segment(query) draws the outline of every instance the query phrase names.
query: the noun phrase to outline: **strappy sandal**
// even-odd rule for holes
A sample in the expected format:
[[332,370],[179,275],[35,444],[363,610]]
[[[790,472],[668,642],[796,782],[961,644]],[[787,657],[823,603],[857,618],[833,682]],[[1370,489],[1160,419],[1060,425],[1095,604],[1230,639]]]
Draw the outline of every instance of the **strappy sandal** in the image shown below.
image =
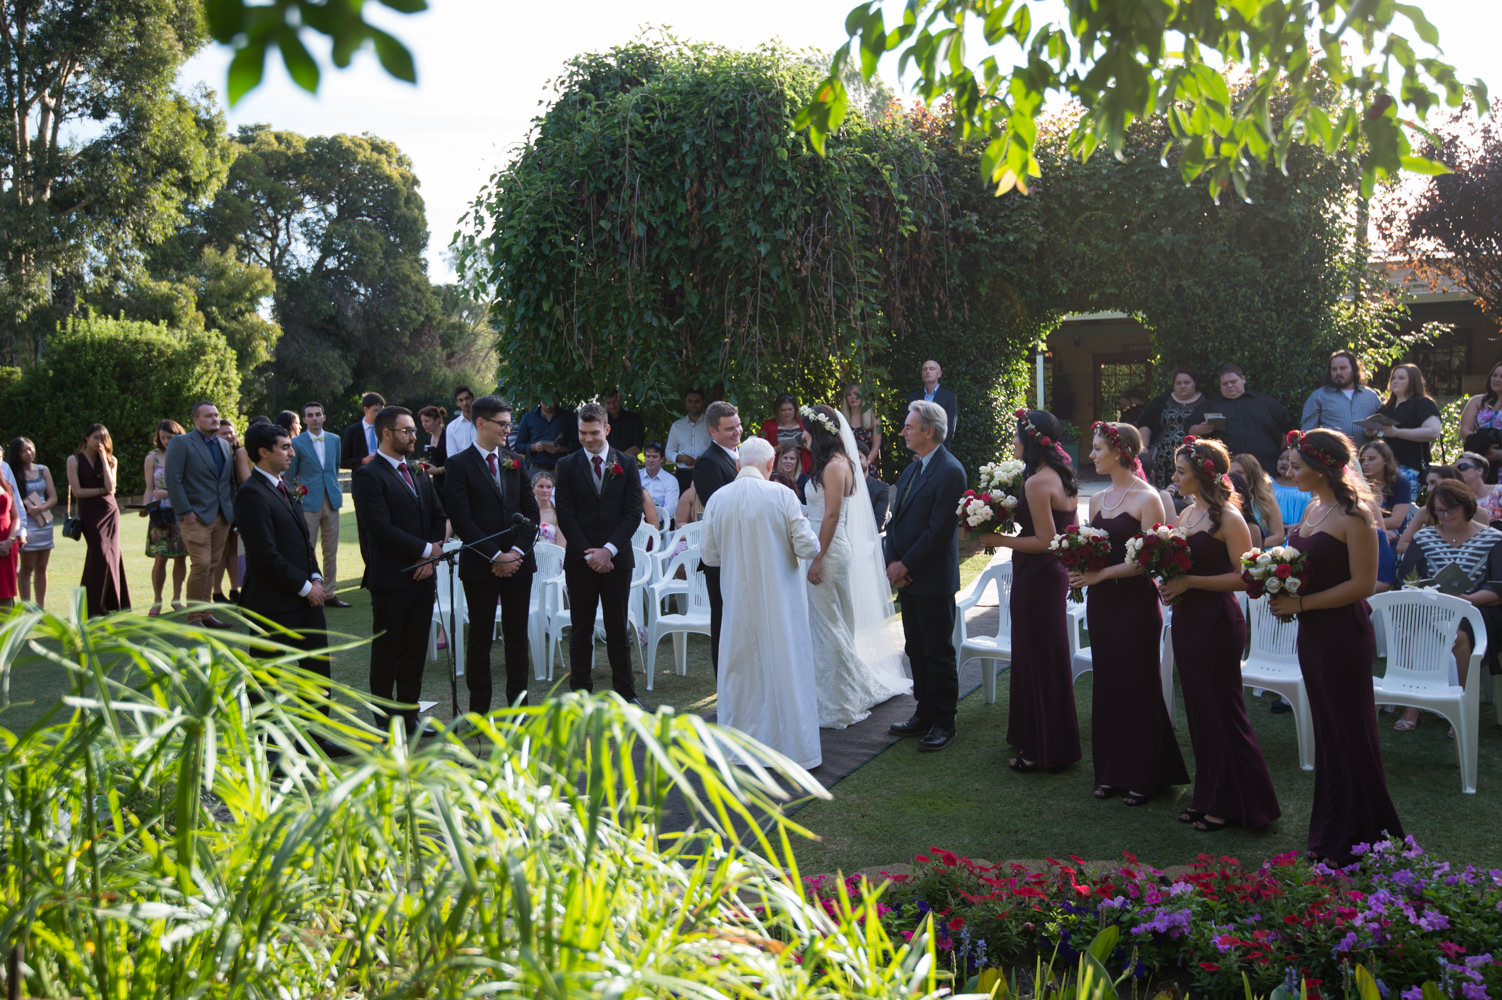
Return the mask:
[[1204,811],[1196,810],[1191,808],[1187,808],[1179,813],[1178,820],[1183,823],[1193,824],[1202,820],[1205,815]]
[[1409,732],[1414,731],[1417,727],[1417,720],[1403,719],[1401,718],[1394,722],[1392,727],[1395,731],[1402,732]]
[[1095,787],[1093,793],[1094,797],[1102,800],[1107,799],[1115,795],[1120,790],[1115,787],[1104,784],[1100,784]]
[[1213,821],[1202,815],[1199,819],[1195,820],[1192,824],[1193,828],[1201,832],[1213,833],[1218,832],[1224,829],[1229,825],[1229,821],[1225,820],[1219,821]]
[[1128,791],[1122,798],[1123,804],[1129,807],[1134,807],[1139,806],[1147,802],[1153,797],[1153,793],[1140,793],[1132,791]]

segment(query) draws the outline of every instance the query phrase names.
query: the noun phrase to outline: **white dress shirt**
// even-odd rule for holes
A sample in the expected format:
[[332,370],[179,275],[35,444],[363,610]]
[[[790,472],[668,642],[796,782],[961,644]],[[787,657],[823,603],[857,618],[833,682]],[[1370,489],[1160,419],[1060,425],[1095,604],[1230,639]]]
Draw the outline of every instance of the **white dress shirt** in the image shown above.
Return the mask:
[[711,440],[706,416],[702,413],[697,421],[691,421],[686,415],[672,424],[665,447],[664,461],[676,463],[678,454],[687,454],[696,459],[709,447]]
[[475,442],[476,434],[473,422],[465,418],[462,412],[450,422],[445,431],[445,454],[451,456],[457,455]]

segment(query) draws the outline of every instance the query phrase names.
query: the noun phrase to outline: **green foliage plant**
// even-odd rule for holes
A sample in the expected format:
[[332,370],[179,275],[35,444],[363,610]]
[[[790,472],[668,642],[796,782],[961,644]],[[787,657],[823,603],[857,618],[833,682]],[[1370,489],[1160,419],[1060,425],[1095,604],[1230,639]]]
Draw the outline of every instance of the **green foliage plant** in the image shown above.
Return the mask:
[[[616,996],[936,998],[941,995],[929,938],[893,943],[882,931],[870,888],[843,896],[834,914],[813,903],[802,888],[791,842],[804,833],[778,811],[787,795],[827,795],[805,771],[739,735],[666,708],[651,716],[617,699],[576,694],[464,721],[466,737],[449,730],[416,746],[367,726],[370,699],[300,670],[297,651],[265,640],[126,615],[85,619],[79,599],[66,617],[23,607],[0,626],[0,698],[13,670],[54,669],[70,677],[70,693],[22,733],[0,729],[0,852],[0,935],[21,973],[11,995],[133,998],[427,996],[555,997]],[[670,790],[680,795],[691,822],[683,832],[666,833],[657,824]],[[344,743],[351,755],[332,764],[314,735]],[[735,767],[732,753],[756,764]]]

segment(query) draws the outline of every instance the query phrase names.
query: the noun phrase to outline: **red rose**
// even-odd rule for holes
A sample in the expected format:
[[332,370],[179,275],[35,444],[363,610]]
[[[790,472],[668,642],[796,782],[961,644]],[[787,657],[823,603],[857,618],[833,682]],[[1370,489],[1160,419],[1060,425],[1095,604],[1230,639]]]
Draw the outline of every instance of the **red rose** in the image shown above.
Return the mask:
[[1182,445],[1192,445],[1198,439],[1193,435],[1186,435],[1182,440]]
[[611,468],[612,475],[617,476],[623,475],[624,470],[622,468],[618,463],[614,463]]
[[1024,419],[1026,416],[1026,409],[1020,408],[1014,411],[1014,416],[1019,419]]
[[1292,570],[1288,564],[1284,563],[1276,566],[1274,570],[1274,574],[1277,578],[1285,580],[1291,576]]
[[1053,443],[1050,437],[1046,436],[1039,437],[1039,443],[1045,447],[1051,447]]
[[981,494],[980,500],[989,505],[992,501],[991,495],[989,493]]
[[308,488],[304,485],[299,484],[298,489],[298,496],[306,496],[308,493]]

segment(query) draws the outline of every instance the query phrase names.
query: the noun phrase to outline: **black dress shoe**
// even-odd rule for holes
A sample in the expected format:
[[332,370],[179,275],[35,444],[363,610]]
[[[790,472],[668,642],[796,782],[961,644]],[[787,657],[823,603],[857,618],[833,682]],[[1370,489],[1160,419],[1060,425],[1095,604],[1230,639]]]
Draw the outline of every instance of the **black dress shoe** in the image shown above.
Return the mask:
[[230,603],[230,600],[221,592],[215,591],[212,596],[212,603]]
[[902,737],[923,735],[930,731],[932,723],[918,715],[915,715],[906,721],[889,725],[889,733]]
[[341,608],[349,608],[353,606],[350,603],[336,597],[326,598],[324,603],[326,607]]
[[1293,710],[1291,703],[1281,698],[1280,698],[1272,704],[1270,711],[1274,714],[1284,714],[1291,713]]
[[952,726],[936,724],[918,741],[918,750],[922,752],[932,752],[944,749],[955,739],[956,733]]

